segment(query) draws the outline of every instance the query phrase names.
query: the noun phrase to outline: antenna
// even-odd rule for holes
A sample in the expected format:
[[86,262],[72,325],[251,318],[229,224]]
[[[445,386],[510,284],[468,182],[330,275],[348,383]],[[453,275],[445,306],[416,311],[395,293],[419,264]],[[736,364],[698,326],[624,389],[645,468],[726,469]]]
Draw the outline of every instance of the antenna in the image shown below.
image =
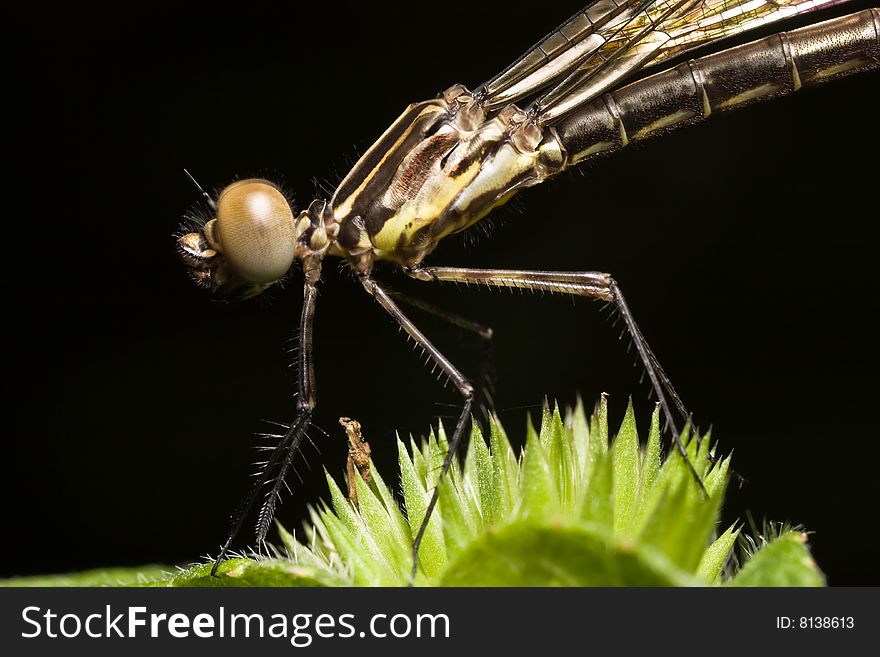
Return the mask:
[[185,174],[196,187],[212,210],[216,211],[217,209],[216,203],[214,201],[208,193],[204,191],[204,190],[197,181],[190,173],[185,167],[183,170]]

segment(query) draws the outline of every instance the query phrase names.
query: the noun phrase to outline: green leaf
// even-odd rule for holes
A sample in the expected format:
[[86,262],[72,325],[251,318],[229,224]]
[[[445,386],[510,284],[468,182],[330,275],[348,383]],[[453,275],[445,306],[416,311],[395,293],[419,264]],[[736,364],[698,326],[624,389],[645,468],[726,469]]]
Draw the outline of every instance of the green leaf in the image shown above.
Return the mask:
[[453,477],[448,477],[441,483],[439,504],[443,510],[443,530],[447,555],[450,560],[463,550],[476,534],[476,524],[470,516],[467,505],[463,500]]
[[475,464],[477,475],[477,486],[480,498],[482,515],[484,526],[490,527],[499,523],[504,516],[504,511],[501,501],[501,479],[495,474],[495,464],[488,447],[480,434],[480,439],[474,442]]
[[728,586],[771,587],[820,587],[826,584],[824,576],[813,559],[806,545],[806,535],[800,532],[788,531],[765,545],[749,560],[738,574],[728,582]]
[[[548,453],[551,449],[551,445],[553,438],[553,418],[549,400],[545,396],[541,414],[541,423],[538,431],[538,435],[541,441],[542,446]],[[534,429],[529,422],[529,427],[534,433]]]
[[590,427],[590,448],[593,460],[600,455],[607,453],[609,446],[607,394],[602,392],[591,420]]
[[697,574],[710,583],[720,583],[722,569],[740,533],[740,529],[736,528],[737,523],[734,523],[704,551],[697,569]]
[[147,565],[134,568],[120,568],[98,569],[58,575],[19,577],[0,581],[0,587],[122,587],[160,585],[173,577],[173,568],[159,565]]
[[596,455],[590,480],[585,491],[581,510],[580,519],[586,522],[590,522],[612,529],[614,520],[614,480],[612,459],[606,454]]
[[372,478],[371,486],[378,494],[388,515],[389,521],[388,525],[385,527],[386,531],[393,535],[394,540],[407,548],[407,552],[409,552],[408,543],[411,539],[409,526],[400,509],[397,502],[378,471],[371,459],[370,464],[371,480]]
[[[424,456],[414,438],[410,435],[410,450],[412,463],[418,476],[423,482],[427,480],[427,465],[425,461]],[[433,432],[433,429],[431,429],[431,436]]]
[[635,523],[634,512],[636,505],[636,495],[638,490],[640,474],[639,470],[641,457],[634,413],[630,399],[622,424],[611,448],[611,455],[613,474],[613,491],[614,499],[613,524],[615,532],[627,532]]
[[579,491],[583,489],[583,483],[588,480],[590,472],[590,437],[589,426],[582,400],[578,397],[574,411],[567,416],[567,430],[570,436],[570,441],[576,457],[576,477]]
[[543,444],[532,431],[527,439],[527,443],[522,462],[522,474],[520,487],[521,499],[521,506],[518,516],[525,518],[551,518],[557,515],[560,507],[558,494],[553,476]]
[[[328,513],[323,519],[332,541],[344,562],[358,564],[358,575],[363,575],[365,580],[377,585],[389,585],[397,582],[394,560],[387,553],[383,554],[382,549],[368,528],[363,518],[343,494],[333,478],[325,471],[325,476],[330,490],[335,516]],[[369,503],[369,495],[364,494],[367,499],[359,501]]]
[[256,561],[248,559],[232,559],[221,564],[216,577],[210,575],[213,563],[201,564],[180,573],[168,582],[166,586],[177,587],[257,587],[280,586],[290,587],[339,586],[348,584],[346,580],[326,570],[294,564],[288,560],[274,559]]
[[445,586],[678,586],[699,583],[694,578],[677,569],[659,555],[639,553],[632,544],[615,541],[607,532],[587,526],[555,527],[542,526],[529,522],[519,522],[485,534],[476,540],[452,563],[440,582]]
[[478,471],[476,450],[478,443],[482,443],[483,447],[485,447],[484,439],[480,430],[478,422],[473,421],[470,441],[468,442],[464,465],[462,472],[462,477],[463,481],[471,484],[469,492],[471,498],[472,497],[477,509],[482,505]]
[[557,405],[551,413],[549,410],[544,413],[546,420],[542,421],[542,431],[541,442],[546,454],[548,464],[552,473],[550,481],[555,487],[559,502],[563,507],[570,508],[576,501],[579,481],[577,476],[576,459],[571,437],[566,431]]
[[331,500],[336,516],[349,531],[356,532],[359,525],[359,520],[356,513],[348,499],[342,492],[335,481],[325,469],[324,472],[325,476],[331,496]]
[[287,557],[296,564],[304,567],[321,568],[325,568],[329,565],[327,561],[323,559],[321,554],[310,549],[297,541],[295,537],[284,528],[281,524],[276,521],[276,527],[283,544],[287,553]]
[[435,488],[440,476],[448,449],[448,444],[445,439],[441,422],[439,426],[440,436],[442,436],[442,445],[439,437],[434,431],[432,427],[429,433],[428,440],[423,443],[422,447],[422,451],[427,470],[426,475],[424,478],[426,489],[431,490]]
[[471,440],[468,449],[464,469],[455,469],[453,473],[460,498],[466,507],[465,512],[474,532],[481,531],[484,527],[484,521],[481,509],[481,497],[479,476],[476,470],[476,458],[475,445],[480,442],[485,449],[485,444],[476,422],[474,421]]
[[327,512],[322,514],[322,519],[334,550],[338,555],[347,572],[356,586],[368,586],[389,585],[394,582],[393,573],[388,572],[384,565],[375,560],[375,554],[370,554],[361,547],[367,538],[359,533],[350,531],[339,518],[331,513]]
[[390,515],[381,501],[363,480],[359,471],[355,468],[356,485],[358,504],[358,511],[365,528],[377,549],[373,556],[382,560],[391,574],[396,574],[400,577],[397,583],[405,583],[410,571],[411,551],[406,548],[406,536],[401,536]]
[[638,540],[659,550],[680,567],[689,571],[695,570],[712,534],[720,507],[721,496],[707,498],[700,490],[692,476],[689,474],[685,477],[677,477],[678,481],[664,491],[638,535]]
[[[401,478],[410,529],[411,540],[414,540],[426,513],[429,496],[402,442],[398,441],[399,462],[401,470]],[[439,503],[428,523],[419,550],[419,568],[430,578],[439,577],[446,565],[446,557],[440,521],[442,507]]]
[[718,463],[705,475],[703,479],[706,489],[710,495],[723,495],[726,489],[726,486],[729,480],[728,475],[732,453]]
[[496,518],[497,523],[508,516],[512,510],[515,502],[519,497],[519,467],[505,432],[497,421],[490,420],[490,449],[492,461],[492,471],[495,481],[493,485],[497,488],[499,496],[499,514]]
[[661,465],[661,450],[662,452],[660,425],[660,406],[657,404],[652,415],[648,438],[642,460],[640,471],[640,482],[639,497],[644,497],[652,488],[658,476]]

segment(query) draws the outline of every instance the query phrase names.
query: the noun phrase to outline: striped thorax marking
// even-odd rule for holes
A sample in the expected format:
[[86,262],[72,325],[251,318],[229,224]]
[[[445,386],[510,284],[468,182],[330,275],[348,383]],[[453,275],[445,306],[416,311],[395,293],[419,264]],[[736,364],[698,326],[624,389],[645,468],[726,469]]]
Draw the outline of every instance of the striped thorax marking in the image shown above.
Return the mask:
[[535,184],[559,170],[564,161],[564,152],[553,130],[540,128],[536,121],[511,104],[486,121],[480,102],[462,86],[456,85],[437,99],[410,106],[359,161],[342,184],[331,202],[334,220],[340,224],[339,249],[352,257],[358,269],[367,271],[375,260],[387,260],[408,266],[416,266],[444,237],[468,228],[522,187]]

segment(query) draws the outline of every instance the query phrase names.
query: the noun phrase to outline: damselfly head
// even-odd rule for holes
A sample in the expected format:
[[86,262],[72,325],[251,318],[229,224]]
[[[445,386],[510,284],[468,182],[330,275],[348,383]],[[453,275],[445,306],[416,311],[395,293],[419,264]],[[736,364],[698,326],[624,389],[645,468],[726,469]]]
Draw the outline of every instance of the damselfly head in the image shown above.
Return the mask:
[[189,266],[195,282],[220,297],[230,299],[244,299],[258,295],[283,277],[291,267],[296,256],[297,226],[290,203],[274,184],[260,179],[247,179],[232,183],[221,192],[214,206],[215,217],[205,223],[201,231],[184,234],[178,240],[178,251],[183,262]]

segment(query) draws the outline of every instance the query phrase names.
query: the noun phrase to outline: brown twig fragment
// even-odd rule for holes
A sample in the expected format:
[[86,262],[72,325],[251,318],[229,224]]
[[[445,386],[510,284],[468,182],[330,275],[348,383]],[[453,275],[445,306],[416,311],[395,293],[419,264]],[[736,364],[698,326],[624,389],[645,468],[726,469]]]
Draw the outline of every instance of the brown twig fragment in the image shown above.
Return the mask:
[[355,472],[356,468],[364,482],[369,485],[371,481],[370,459],[371,451],[370,445],[364,438],[361,432],[361,425],[358,421],[345,417],[340,417],[339,422],[344,427],[349,443],[349,449],[346,469],[348,490],[348,499],[354,507],[358,509],[358,502]]

